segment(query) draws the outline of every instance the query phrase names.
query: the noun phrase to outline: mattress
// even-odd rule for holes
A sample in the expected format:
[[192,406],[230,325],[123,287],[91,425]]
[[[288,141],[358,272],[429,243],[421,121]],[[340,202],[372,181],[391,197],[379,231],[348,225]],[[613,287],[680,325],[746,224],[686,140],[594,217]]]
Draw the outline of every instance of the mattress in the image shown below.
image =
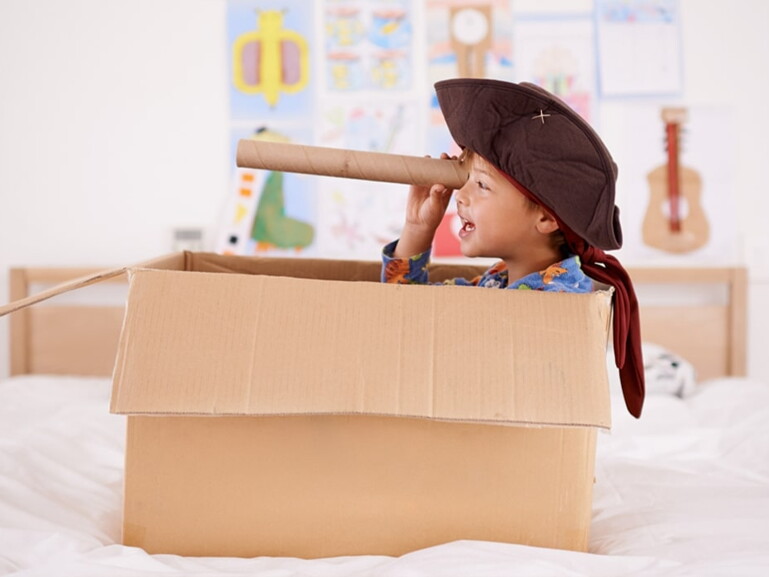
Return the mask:
[[288,558],[198,558],[151,554],[120,544],[125,417],[109,414],[110,379],[42,376],[15,376],[0,382],[0,575],[30,576],[133,576],[220,575],[344,577],[354,575],[377,576],[501,576],[530,575],[605,576],[764,576],[769,575],[769,385],[747,379],[718,379],[688,387],[666,382],[651,388],[641,420],[628,416],[620,394],[613,398],[613,430],[599,433],[593,515],[589,553],[580,553],[492,542],[460,541],[423,549],[399,557],[361,556],[311,560]]

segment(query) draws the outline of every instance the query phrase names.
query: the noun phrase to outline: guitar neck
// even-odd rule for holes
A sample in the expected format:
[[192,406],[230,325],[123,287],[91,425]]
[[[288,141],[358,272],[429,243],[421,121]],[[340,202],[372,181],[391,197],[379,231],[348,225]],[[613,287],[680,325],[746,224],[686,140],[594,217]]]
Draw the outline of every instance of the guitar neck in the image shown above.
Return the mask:
[[679,232],[681,228],[680,201],[681,194],[680,185],[679,156],[679,124],[675,122],[666,122],[667,162],[667,169],[668,193],[670,208],[669,223],[671,232]]

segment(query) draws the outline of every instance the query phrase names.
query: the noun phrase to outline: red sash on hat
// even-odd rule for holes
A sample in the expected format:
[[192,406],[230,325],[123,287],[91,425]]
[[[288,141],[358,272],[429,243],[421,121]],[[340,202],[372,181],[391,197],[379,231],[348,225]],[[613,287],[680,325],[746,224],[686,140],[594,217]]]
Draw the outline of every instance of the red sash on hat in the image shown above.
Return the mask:
[[613,339],[615,363],[619,370],[624,399],[628,410],[634,417],[640,417],[645,395],[645,379],[641,346],[640,321],[638,303],[630,276],[615,257],[607,254],[602,250],[590,245],[563,226],[568,244],[580,258],[583,269],[587,275],[597,281],[611,286],[615,289],[613,319]]

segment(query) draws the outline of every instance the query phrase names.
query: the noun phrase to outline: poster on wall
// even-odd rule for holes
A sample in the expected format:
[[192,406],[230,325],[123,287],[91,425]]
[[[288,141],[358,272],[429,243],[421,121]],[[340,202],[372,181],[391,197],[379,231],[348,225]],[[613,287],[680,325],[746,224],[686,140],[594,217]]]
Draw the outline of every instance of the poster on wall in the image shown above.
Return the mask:
[[[318,243],[325,255],[342,258],[378,259],[383,245],[397,238],[402,226],[408,185],[323,177],[319,181],[319,204]],[[380,100],[338,103],[330,100],[322,109],[319,139],[322,146],[396,154],[415,155],[419,154],[418,113],[416,103],[407,101],[389,102]]]
[[516,49],[515,82],[529,82],[539,85],[563,100],[588,122],[594,122],[596,115],[596,86],[594,21],[590,16],[566,16],[541,18],[534,16],[517,18],[515,24],[515,45]]
[[232,121],[241,120],[250,121],[254,119],[284,120],[311,115],[313,107],[311,48],[314,27],[312,4],[296,0],[230,0],[228,4],[227,25],[228,31],[230,90],[230,113]]
[[622,140],[615,143],[614,157],[620,168],[617,186],[617,203],[622,211],[624,245],[620,252],[624,262],[645,264],[708,265],[733,262],[738,256],[734,184],[732,170],[734,159],[723,154],[723,150],[734,150],[731,113],[728,109],[712,106],[687,106],[656,102],[627,104]]
[[[316,182],[313,177],[302,174],[244,168],[235,168],[230,191],[222,211],[216,251],[224,254],[272,256],[310,256],[317,253],[317,203]],[[252,130],[237,128],[232,130],[232,146],[234,151],[238,140],[251,139],[267,142],[303,142],[308,136],[276,131],[262,126]]]
[[414,45],[412,15],[412,3],[408,0],[324,0],[323,21],[325,33],[324,73],[327,90],[334,92],[345,92],[371,90],[376,91],[388,91],[407,90],[412,86]]
[[[406,0],[326,0],[321,3],[323,31],[323,82],[317,98],[317,113],[314,119],[318,146],[408,155],[420,153],[419,115],[414,98],[414,57],[415,51],[413,2]],[[318,203],[317,244],[323,256],[338,258],[378,259],[383,245],[397,236],[402,225],[407,185],[320,177],[317,186]]]
[[596,0],[595,9],[598,33],[600,84],[601,94],[605,97],[678,95],[682,89],[682,56],[679,8],[677,0]]
[[296,0],[229,0],[227,17],[229,73],[231,154],[233,174],[230,189],[222,209],[216,251],[229,254],[250,255],[311,255],[317,252],[317,206],[314,180],[304,175],[234,167],[238,140],[245,139],[312,144],[314,137],[311,121],[315,105],[312,55],[314,20],[312,5]]
[[436,81],[456,77],[468,77],[510,79],[512,70],[512,26],[513,20],[511,0],[427,0],[425,7],[425,21],[423,26],[427,47],[427,72],[426,79],[430,89]]

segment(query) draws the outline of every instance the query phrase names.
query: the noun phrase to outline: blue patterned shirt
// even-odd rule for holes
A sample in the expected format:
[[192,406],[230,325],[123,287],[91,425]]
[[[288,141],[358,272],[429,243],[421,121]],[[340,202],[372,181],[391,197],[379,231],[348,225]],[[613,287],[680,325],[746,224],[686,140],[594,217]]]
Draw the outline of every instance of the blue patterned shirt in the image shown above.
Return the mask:
[[[556,292],[584,293],[593,291],[593,281],[582,272],[579,256],[572,256],[553,264],[542,271],[529,274],[522,278],[510,282],[506,265],[501,261],[496,263],[480,275],[472,279],[456,278],[433,284],[438,284],[526,290],[536,290]],[[409,258],[399,259],[392,256],[398,240],[386,245],[383,251],[382,282],[401,284],[430,284],[427,267],[430,259],[431,250]]]

